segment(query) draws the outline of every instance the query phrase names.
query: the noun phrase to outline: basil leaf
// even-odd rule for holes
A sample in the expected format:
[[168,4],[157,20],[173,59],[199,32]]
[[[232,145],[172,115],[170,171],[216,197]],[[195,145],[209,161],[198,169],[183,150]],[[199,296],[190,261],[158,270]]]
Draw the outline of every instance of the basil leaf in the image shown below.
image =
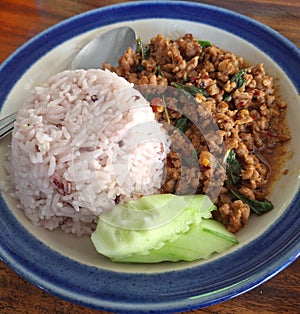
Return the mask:
[[139,37],[136,41],[136,52],[140,54],[141,55],[141,59],[144,60],[149,58],[150,54],[150,46],[148,45],[144,47],[140,38]]
[[145,45],[143,52],[143,57],[142,55],[143,59],[148,59],[150,56],[150,47],[148,44],[146,47]]
[[205,89],[196,87],[197,86],[191,85],[185,85],[180,83],[172,82],[171,85],[190,95],[194,97],[198,94],[200,94],[204,96],[206,96],[206,92]]
[[240,200],[247,204],[253,212],[259,215],[269,211],[273,209],[273,204],[265,198],[263,201],[252,200],[243,194],[234,189],[232,186],[241,183],[241,167],[237,159],[236,160],[236,155],[233,149],[231,149],[226,159],[226,171],[227,179],[226,184],[232,194],[235,198]]
[[231,93],[228,93],[226,91],[223,95],[223,99],[222,100],[226,102],[226,101],[230,101],[232,96],[231,97]]
[[141,54],[143,49],[143,45],[141,39],[139,38],[141,37],[137,38],[136,43],[136,52],[140,54]]
[[210,41],[208,41],[198,40],[198,42],[202,48],[205,48],[211,46],[211,45]]
[[157,67],[157,76],[159,76],[164,77],[164,76],[161,70],[161,66],[159,64]]
[[137,68],[138,71],[141,72],[145,70],[145,67],[143,65],[139,64]]
[[252,211],[258,215],[265,213],[273,209],[273,204],[269,201],[266,199],[265,199],[262,201],[253,200],[247,197],[243,194],[233,189],[230,190],[233,196],[247,204],[248,204]]
[[235,82],[237,84],[237,88],[241,87],[242,86],[243,86],[246,81],[243,77],[246,72],[246,69],[243,69],[238,72],[231,78],[231,82]]
[[241,182],[241,168],[239,163],[237,159],[236,160],[236,155],[233,149],[231,149],[226,159],[226,172],[228,183],[235,185]]
[[186,117],[182,117],[178,119],[177,119],[174,126],[179,130],[184,133],[185,133],[186,129],[187,131],[188,125],[188,119]]

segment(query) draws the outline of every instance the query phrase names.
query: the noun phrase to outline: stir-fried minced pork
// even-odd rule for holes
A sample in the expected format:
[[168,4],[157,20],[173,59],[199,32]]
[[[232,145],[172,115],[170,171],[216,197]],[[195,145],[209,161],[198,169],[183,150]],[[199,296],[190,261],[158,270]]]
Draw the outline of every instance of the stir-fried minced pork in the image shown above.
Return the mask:
[[[284,145],[290,138],[285,119],[286,103],[277,97],[274,85],[274,78],[266,73],[263,64],[249,66],[243,59],[208,42],[202,42],[196,39],[189,33],[176,40],[171,40],[160,35],[151,39],[150,43],[139,47],[135,53],[130,47],[120,59],[117,68],[105,63],[102,67],[113,71],[136,85],[173,86],[178,89],[168,94],[161,93],[155,97],[149,94],[148,99],[158,121],[164,122],[171,135],[172,143],[166,164],[166,178],[160,192],[181,194],[192,193],[207,193],[214,201],[218,209],[213,213],[216,220],[220,221],[232,232],[237,232],[245,225],[256,204],[263,205],[270,209],[270,203],[267,199],[271,184],[279,173],[284,155]],[[193,92],[193,104],[182,97],[188,92],[180,91],[188,86]],[[194,154],[186,154],[192,150],[186,147],[192,143]],[[218,129],[210,126],[215,123]],[[213,117],[213,124],[209,118]],[[184,141],[185,136],[189,141]]]

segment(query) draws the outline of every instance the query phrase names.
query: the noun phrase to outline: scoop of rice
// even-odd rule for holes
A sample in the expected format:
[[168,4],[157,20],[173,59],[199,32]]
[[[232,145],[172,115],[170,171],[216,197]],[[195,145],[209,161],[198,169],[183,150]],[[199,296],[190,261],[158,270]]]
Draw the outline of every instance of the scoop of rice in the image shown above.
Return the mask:
[[11,160],[13,171],[12,175],[18,199],[21,207],[29,218],[35,225],[42,226],[51,230],[60,227],[64,230],[78,235],[91,233],[95,225],[97,215],[112,208],[115,204],[133,198],[137,195],[153,194],[160,188],[163,176],[164,162],[169,146],[169,139],[162,127],[155,119],[151,107],[139,92],[126,80],[109,71],[91,70],[64,71],[50,78],[44,86],[35,88],[19,112],[12,137]]

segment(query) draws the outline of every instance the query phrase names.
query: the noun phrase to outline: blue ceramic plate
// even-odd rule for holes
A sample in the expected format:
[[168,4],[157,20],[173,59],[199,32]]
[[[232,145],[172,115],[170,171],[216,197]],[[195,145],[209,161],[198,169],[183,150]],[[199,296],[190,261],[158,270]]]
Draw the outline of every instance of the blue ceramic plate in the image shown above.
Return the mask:
[[[275,206],[274,210],[258,218],[252,217],[247,227],[238,234],[240,244],[227,252],[209,260],[190,263],[164,263],[153,265],[114,264],[96,253],[87,237],[79,238],[56,231],[52,232],[34,227],[17,208],[15,201],[8,193],[2,192],[0,200],[0,256],[3,261],[28,281],[55,295],[84,306],[116,312],[171,312],[188,310],[208,306],[234,297],[255,287],[275,275],[297,258],[300,250],[299,181],[300,151],[296,136],[300,133],[300,74],[299,70],[300,60],[299,49],[279,34],[267,27],[242,15],[216,7],[186,2],[146,2],[142,1],[102,8],[76,16],[47,30],[26,43],[0,66],[0,94],[1,116],[20,108],[24,98],[32,87],[43,82],[51,75],[67,68],[75,54],[89,39],[102,32],[120,25],[130,25],[145,42],[159,33],[172,38],[188,33],[193,33],[195,37],[210,41],[243,57],[253,64],[264,63],[268,72],[277,78],[279,92],[288,104],[287,118],[293,138],[289,145],[290,158],[286,161],[284,168],[288,174],[282,176],[274,186],[270,197]],[[4,163],[9,140],[0,142],[0,162]],[[6,175],[1,166],[0,180],[6,180]]]

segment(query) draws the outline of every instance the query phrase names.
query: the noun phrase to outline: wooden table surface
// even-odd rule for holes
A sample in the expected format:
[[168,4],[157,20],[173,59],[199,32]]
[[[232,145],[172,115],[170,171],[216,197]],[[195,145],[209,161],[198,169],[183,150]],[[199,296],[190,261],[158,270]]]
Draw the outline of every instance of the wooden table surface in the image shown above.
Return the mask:
[[[0,0],[0,63],[6,58],[18,47],[38,33],[55,24],[67,18],[86,11],[106,5],[124,2],[116,0],[31,0]],[[193,313],[295,313],[300,313],[300,294],[299,281],[300,263],[298,259],[283,271],[265,283],[247,293],[228,301],[203,309],[193,311]],[[64,301],[45,292],[25,281],[0,261],[0,314],[26,313],[31,314],[57,314],[84,314],[94,314],[103,312],[89,309]],[[286,37],[300,48],[300,0],[287,1],[281,0],[242,0],[238,1],[232,0],[227,1],[219,0],[210,0],[200,2],[220,6],[244,14],[268,25]]]

